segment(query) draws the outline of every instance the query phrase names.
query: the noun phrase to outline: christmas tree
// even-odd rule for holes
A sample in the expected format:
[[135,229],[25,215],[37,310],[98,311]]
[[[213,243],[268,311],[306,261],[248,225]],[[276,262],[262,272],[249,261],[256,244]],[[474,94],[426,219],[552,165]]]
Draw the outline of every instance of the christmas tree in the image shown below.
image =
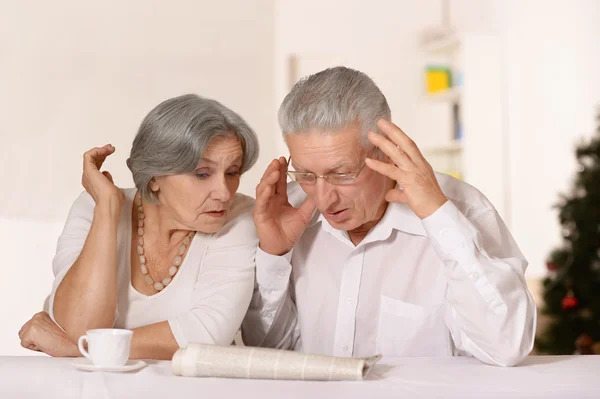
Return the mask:
[[579,145],[576,151],[576,155],[579,166],[571,194],[561,196],[558,206],[563,239],[562,245],[551,252],[547,262],[548,276],[544,281],[542,314],[550,320],[547,327],[536,340],[536,346],[539,352],[553,354],[600,354],[600,108],[598,118],[598,129],[592,139]]

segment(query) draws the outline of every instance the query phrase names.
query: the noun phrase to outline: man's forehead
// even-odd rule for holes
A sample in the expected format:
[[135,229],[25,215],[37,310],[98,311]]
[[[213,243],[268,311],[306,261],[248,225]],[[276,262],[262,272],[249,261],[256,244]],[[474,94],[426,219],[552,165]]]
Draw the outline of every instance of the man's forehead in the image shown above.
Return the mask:
[[333,169],[350,163],[353,164],[363,156],[364,151],[358,130],[354,128],[347,128],[339,131],[326,131],[312,130],[308,132],[289,134],[286,138],[291,157],[291,164],[294,168],[309,170],[317,169],[321,171]]
[[350,130],[343,130],[335,132],[325,131],[319,131],[314,130],[307,132],[287,134],[286,138],[286,142],[290,151],[291,152],[326,151],[332,151],[342,147],[346,147],[353,148],[361,146],[361,137],[356,131]]
[[288,133],[286,137],[298,138],[301,137],[309,137],[315,140],[324,140],[333,138],[338,139],[340,138],[353,139],[360,137],[361,133],[361,129],[357,125],[353,124],[348,126],[340,128],[327,129],[315,127],[310,128],[306,130]]

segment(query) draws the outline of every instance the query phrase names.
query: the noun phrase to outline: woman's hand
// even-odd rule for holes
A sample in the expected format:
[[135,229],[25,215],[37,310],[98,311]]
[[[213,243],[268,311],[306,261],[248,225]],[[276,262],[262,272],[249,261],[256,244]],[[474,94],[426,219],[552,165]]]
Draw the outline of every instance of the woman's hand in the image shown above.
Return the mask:
[[125,200],[125,197],[121,190],[114,184],[111,174],[107,171],[100,172],[101,167],[107,157],[115,152],[115,147],[109,144],[105,145],[106,146],[93,148],[85,153],[83,157],[83,167],[82,184],[85,189],[95,201],[96,205],[107,206],[114,210],[120,210]]
[[30,350],[43,352],[54,357],[74,357],[81,356],[76,344],[69,340],[66,334],[49,316],[47,312],[39,312],[32,317],[27,323],[25,323],[19,332],[19,336],[21,340],[21,346]]

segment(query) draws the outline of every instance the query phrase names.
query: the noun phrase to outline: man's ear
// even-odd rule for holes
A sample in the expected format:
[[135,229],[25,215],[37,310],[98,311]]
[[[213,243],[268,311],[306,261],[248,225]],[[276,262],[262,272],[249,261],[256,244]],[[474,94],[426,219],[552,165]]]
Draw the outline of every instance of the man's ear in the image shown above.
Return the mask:
[[394,164],[393,160],[386,154],[382,151],[378,149],[377,150],[377,155],[378,155],[376,159],[384,163],[393,164]]

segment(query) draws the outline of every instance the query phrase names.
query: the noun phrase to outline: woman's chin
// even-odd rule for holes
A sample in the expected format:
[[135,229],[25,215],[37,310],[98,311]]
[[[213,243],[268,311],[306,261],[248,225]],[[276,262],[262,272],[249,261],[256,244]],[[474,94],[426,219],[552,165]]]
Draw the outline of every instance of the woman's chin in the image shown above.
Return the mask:
[[208,234],[217,232],[223,227],[227,220],[225,217],[216,217],[209,215],[203,214],[200,219],[194,224],[196,231],[203,233],[207,233]]
[[215,226],[211,226],[203,225],[201,229],[197,230],[197,231],[201,233],[210,234],[217,233],[223,226],[224,225]]

